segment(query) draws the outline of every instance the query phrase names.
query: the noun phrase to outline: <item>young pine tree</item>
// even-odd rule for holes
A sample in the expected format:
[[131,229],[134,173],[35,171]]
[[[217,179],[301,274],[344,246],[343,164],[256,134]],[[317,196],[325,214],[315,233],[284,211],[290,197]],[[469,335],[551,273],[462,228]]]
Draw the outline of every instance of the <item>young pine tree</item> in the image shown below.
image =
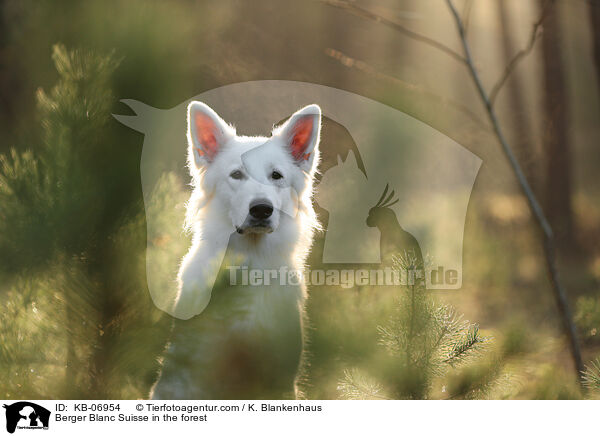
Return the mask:
[[[477,359],[478,355],[487,339],[480,335],[478,326],[462,319],[452,308],[439,304],[426,292],[424,280],[411,270],[417,261],[409,252],[394,258],[394,267],[399,271],[407,271],[407,284],[399,289],[398,303],[394,314],[387,324],[379,327],[380,344],[386,349],[386,357],[378,375],[374,377],[356,369],[346,371],[343,379],[338,388],[344,399],[426,399],[430,397],[434,380],[444,377],[448,370]],[[473,385],[469,391],[477,388]]]
[[[144,286],[145,225],[141,201],[127,198],[129,175],[136,168],[124,168],[126,151],[122,151],[111,133],[111,108],[115,101],[111,88],[111,78],[119,63],[113,54],[103,55],[84,50],[68,50],[58,44],[54,49],[52,57],[58,73],[58,82],[49,92],[37,91],[38,117],[31,120],[32,131],[40,124],[39,142],[33,143],[24,152],[13,149],[6,155],[0,156],[0,297],[6,310],[0,313],[0,366],[7,368],[0,378],[6,398],[79,398],[138,397],[149,388],[152,365],[139,362],[153,362],[164,341],[154,328],[161,323]],[[142,350],[148,354],[136,361],[132,356]],[[124,380],[137,380],[123,391]]]

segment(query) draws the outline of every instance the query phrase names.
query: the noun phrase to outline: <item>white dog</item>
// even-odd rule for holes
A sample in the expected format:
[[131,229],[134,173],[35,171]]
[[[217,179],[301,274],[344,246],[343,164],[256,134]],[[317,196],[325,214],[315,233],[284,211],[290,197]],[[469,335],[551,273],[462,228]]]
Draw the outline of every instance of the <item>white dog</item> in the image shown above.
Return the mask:
[[[151,394],[154,399],[294,398],[295,382],[302,354],[302,321],[305,287],[293,272],[302,271],[318,223],[311,202],[314,176],[319,160],[321,111],[317,105],[309,105],[295,113],[282,125],[274,129],[270,137],[253,137],[237,136],[234,128],[226,123],[207,105],[194,101],[188,107],[188,163],[192,178],[193,192],[188,205],[187,225],[193,232],[192,246],[182,262],[178,277],[179,293],[175,307],[176,323],[160,377]],[[257,278],[251,270],[256,270],[263,279],[259,286],[248,282],[244,274]]]

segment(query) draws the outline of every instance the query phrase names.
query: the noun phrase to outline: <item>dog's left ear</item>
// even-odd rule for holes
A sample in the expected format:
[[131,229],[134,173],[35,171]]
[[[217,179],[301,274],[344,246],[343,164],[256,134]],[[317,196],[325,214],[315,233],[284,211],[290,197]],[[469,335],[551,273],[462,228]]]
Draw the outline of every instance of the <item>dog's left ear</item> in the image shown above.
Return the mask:
[[189,160],[198,168],[205,166],[213,161],[222,148],[235,134],[234,129],[230,126],[213,110],[207,105],[198,101],[192,101],[188,107],[188,128]]
[[311,172],[315,163],[317,162],[318,148],[320,139],[321,119],[321,110],[318,105],[314,104],[307,106],[296,112],[281,126],[274,131],[274,134],[280,137],[288,148],[296,164],[303,170],[307,172]]

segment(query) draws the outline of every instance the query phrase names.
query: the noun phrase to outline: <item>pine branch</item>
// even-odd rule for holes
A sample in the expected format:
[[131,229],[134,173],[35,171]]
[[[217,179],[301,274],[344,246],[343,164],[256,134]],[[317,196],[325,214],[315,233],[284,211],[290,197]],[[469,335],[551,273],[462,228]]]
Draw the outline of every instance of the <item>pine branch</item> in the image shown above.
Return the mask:
[[435,342],[432,347],[434,351],[446,348],[448,341],[458,338],[463,331],[469,327],[468,323],[462,320],[462,315],[458,315],[454,309],[447,306],[439,306],[434,315],[436,326],[439,332],[438,334],[438,338]]
[[381,394],[382,388],[380,384],[367,377],[356,369],[344,371],[344,379],[338,384],[338,390],[342,392],[341,396],[345,399],[356,400],[379,399],[388,400],[391,399]]
[[582,377],[584,386],[592,391],[600,393],[600,358],[598,358],[594,361],[592,361],[590,365],[586,367]]
[[502,378],[503,362],[494,359],[493,361],[466,367],[452,379],[449,382],[448,391],[449,395],[447,399],[481,399],[495,386],[502,383]]
[[476,325],[472,325],[467,331],[465,335],[452,345],[452,347],[447,357],[443,362],[453,365],[462,362],[480,348],[480,345],[485,342],[485,339],[479,335],[479,327]]

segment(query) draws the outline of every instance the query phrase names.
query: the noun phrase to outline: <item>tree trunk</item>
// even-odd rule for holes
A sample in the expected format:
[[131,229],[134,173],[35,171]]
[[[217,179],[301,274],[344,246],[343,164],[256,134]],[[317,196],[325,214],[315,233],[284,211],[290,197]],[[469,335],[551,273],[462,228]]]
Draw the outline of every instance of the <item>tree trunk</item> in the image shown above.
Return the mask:
[[[510,118],[509,122],[512,128],[513,136],[512,144],[515,144],[515,151],[529,182],[536,193],[539,183],[539,157],[532,142],[531,129],[525,108],[523,86],[517,71],[514,71],[511,77],[506,84],[509,101]],[[506,0],[496,0],[497,9],[502,31],[502,47],[504,60],[504,64],[508,65],[517,52],[512,36],[512,29],[508,10]]]
[[600,92],[600,3],[590,1],[589,5],[592,37],[595,63],[597,73],[598,89]]
[[[565,75],[561,53],[561,32],[559,18],[558,4],[554,2],[550,7],[543,27],[542,44],[544,86],[543,113],[543,149],[545,160],[544,203],[548,218],[555,234],[558,248],[562,251],[573,252],[576,246],[573,231],[573,220],[571,186],[571,150],[568,133],[568,100]],[[541,6],[545,5],[545,0],[540,1]]]

